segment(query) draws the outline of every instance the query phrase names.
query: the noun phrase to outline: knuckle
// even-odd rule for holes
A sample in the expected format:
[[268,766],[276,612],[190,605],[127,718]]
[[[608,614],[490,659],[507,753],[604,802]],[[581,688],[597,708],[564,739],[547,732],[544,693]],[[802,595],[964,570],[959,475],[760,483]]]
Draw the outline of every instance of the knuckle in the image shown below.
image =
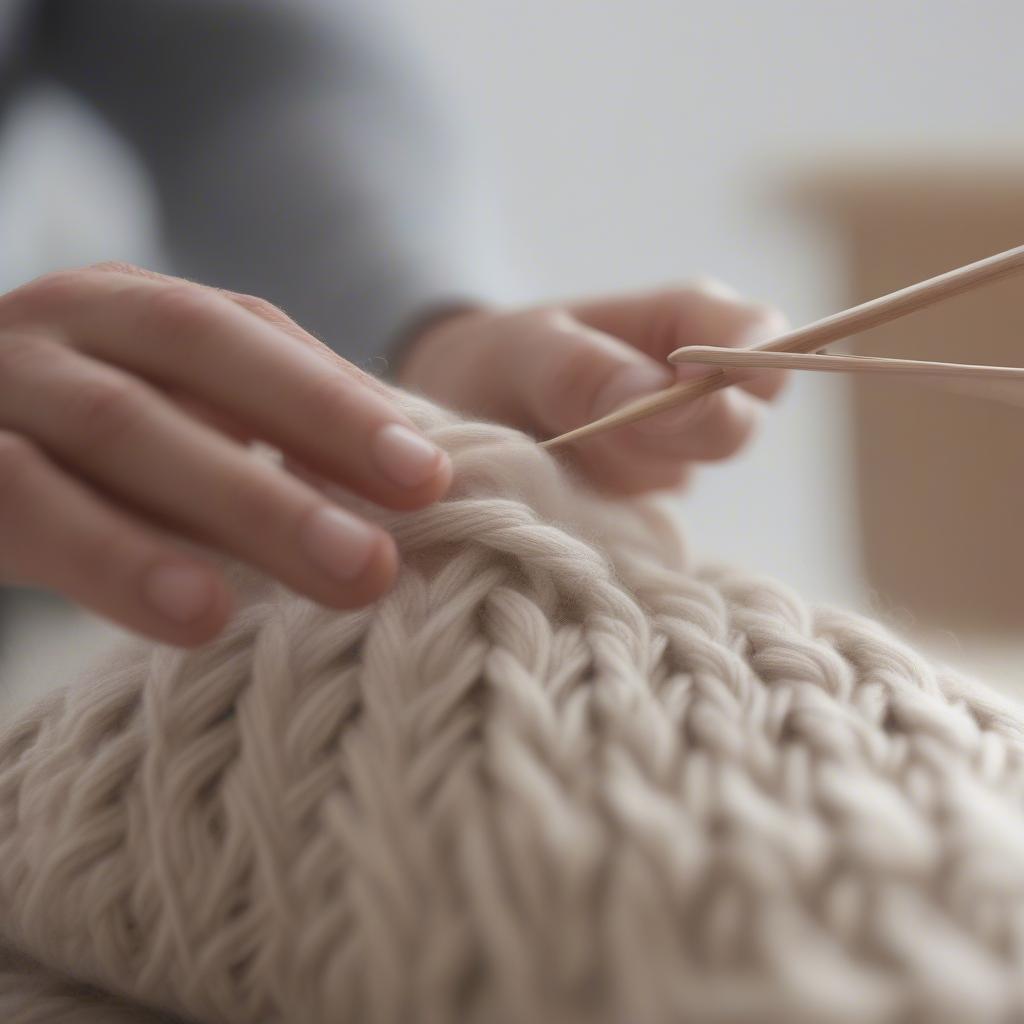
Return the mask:
[[565,339],[572,334],[574,323],[572,316],[567,310],[557,307],[546,307],[509,313],[498,321],[496,335],[499,344],[513,350],[521,350],[524,345],[534,352],[546,357],[550,353],[557,354]]
[[95,526],[88,534],[68,546],[67,557],[78,574],[87,579],[123,580],[126,568],[133,566],[139,559],[132,557],[132,543],[126,536],[123,526],[114,520],[104,524]]
[[703,457],[705,461],[723,461],[737,455],[746,445],[750,437],[749,429],[718,439],[709,445]]
[[325,429],[339,427],[347,407],[350,416],[355,416],[358,409],[365,408],[364,420],[376,415],[378,408],[376,403],[371,407],[365,406],[362,400],[353,401],[360,394],[375,394],[364,382],[356,378],[346,379],[337,371],[317,375],[307,382],[301,392],[302,405],[311,422],[322,425]]
[[104,447],[131,433],[137,426],[143,405],[141,388],[128,379],[112,375],[104,379],[90,382],[81,387],[73,402],[70,415],[74,447],[81,454]]
[[243,525],[245,535],[255,538],[266,538],[282,530],[289,517],[284,507],[290,503],[281,492],[284,478],[266,466],[259,472],[242,472],[228,484],[226,505],[229,519],[235,523]]
[[526,312],[522,314],[522,324],[536,331],[546,333],[559,333],[571,330],[574,325],[574,321],[570,312],[562,307],[554,306]]
[[10,292],[0,300],[6,313],[31,318],[64,308],[78,300],[90,288],[90,273],[86,268],[51,272],[35,279]]
[[148,276],[152,273],[126,261],[116,260],[107,260],[90,265],[87,269],[94,272],[112,274],[121,274],[133,276]]
[[553,345],[545,371],[541,376],[541,386],[545,393],[543,400],[546,404],[563,403],[572,396],[589,395],[601,386],[606,366],[602,360],[595,360],[591,349],[585,344],[571,343],[564,345]]
[[0,431],[0,503],[23,485],[27,475],[34,471],[39,462],[39,454],[32,443],[20,436],[6,431]]
[[[331,349],[307,331],[283,310],[270,301],[258,296],[240,293],[222,292],[225,297],[258,319],[331,361],[337,361],[338,357]],[[356,370],[349,363],[349,370]]]
[[617,488],[618,492],[625,496],[638,496],[654,491],[672,491],[681,490],[686,484],[689,475],[685,466],[652,470],[646,475],[634,478],[621,482]]
[[684,487],[690,476],[689,468],[685,465],[677,465],[652,474],[650,490],[676,490]]
[[737,290],[722,280],[712,275],[700,274],[691,280],[685,290],[717,298],[728,300],[736,300],[738,296]]
[[0,332],[0,377],[10,379],[25,365],[41,358],[46,358],[51,342],[39,334],[28,331]]
[[702,458],[708,461],[717,461],[729,458],[738,453],[753,436],[755,425],[753,416],[745,416],[724,414],[709,426],[704,441]]
[[233,299],[236,303],[260,318],[278,325],[292,324],[291,319],[277,306],[268,300],[259,296],[242,293],[229,293],[229,297]]
[[216,317],[223,301],[217,294],[207,289],[186,283],[176,283],[154,289],[147,297],[145,319],[162,335],[170,335],[176,344],[187,343],[206,330]]
[[754,322],[765,325],[766,330],[776,333],[781,333],[789,327],[789,321],[785,314],[776,306],[763,303],[756,303],[751,306],[751,318]]

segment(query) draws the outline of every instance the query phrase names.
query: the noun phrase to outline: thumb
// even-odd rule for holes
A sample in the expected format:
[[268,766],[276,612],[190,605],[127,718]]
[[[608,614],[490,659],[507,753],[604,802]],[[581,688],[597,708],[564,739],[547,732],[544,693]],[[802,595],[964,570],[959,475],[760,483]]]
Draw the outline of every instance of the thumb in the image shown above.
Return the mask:
[[659,391],[675,381],[674,372],[621,340],[575,320],[570,314],[561,311],[544,317],[527,336],[527,341],[509,369],[516,378],[513,386],[526,402],[530,419],[543,431],[552,434],[561,433],[602,416],[628,401]]

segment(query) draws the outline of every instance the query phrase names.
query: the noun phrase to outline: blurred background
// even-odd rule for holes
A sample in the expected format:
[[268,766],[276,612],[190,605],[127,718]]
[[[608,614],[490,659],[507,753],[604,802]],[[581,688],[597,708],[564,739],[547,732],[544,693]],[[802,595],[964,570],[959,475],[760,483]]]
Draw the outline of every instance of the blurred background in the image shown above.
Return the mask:
[[[715,0],[516,0],[388,0],[442,105],[472,153],[471,175],[491,200],[486,219],[500,238],[509,297],[518,301],[630,288],[708,274],[784,309],[796,324],[1024,241],[1024,151],[1016,149],[1024,85],[1024,6],[1014,0]],[[782,578],[813,600],[839,603],[879,614],[947,660],[1013,688],[1024,656],[1024,542],[1015,529],[1024,508],[1024,469],[1017,451],[1024,411],[906,386],[893,390],[809,375],[797,378],[753,446],[734,462],[702,471],[681,505],[695,552],[703,559],[732,561]],[[115,258],[152,265],[161,263],[152,195],[130,151],[99,120],[67,96],[49,89],[26,96],[11,113],[0,151],[0,290],[55,267]],[[857,343],[856,350],[975,362],[1024,363],[1024,285],[1017,281],[958,301]],[[9,700],[63,677],[109,635],[94,622],[45,601],[8,604],[0,669]]]

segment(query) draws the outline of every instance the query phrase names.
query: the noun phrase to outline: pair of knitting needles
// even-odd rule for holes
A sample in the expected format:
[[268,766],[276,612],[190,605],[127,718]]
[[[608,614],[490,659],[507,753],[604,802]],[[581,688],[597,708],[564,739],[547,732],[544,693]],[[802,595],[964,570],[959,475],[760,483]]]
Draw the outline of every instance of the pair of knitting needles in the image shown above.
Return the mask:
[[[672,352],[668,361],[675,363],[693,362],[718,367],[696,379],[678,382],[653,395],[635,401],[595,421],[543,442],[542,447],[551,449],[588,438],[694,400],[748,378],[750,370],[787,369],[911,376],[915,378],[951,381],[953,389],[1000,398],[998,381],[1024,386],[1024,368],[988,366],[860,356],[818,355],[825,346],[1024,269],[1024,249],[1023,245],[869,301],[787,333],[752,349],[725,349],[707,346],[688,346]],[[1020,401],[1024,405],[1024,389]]]

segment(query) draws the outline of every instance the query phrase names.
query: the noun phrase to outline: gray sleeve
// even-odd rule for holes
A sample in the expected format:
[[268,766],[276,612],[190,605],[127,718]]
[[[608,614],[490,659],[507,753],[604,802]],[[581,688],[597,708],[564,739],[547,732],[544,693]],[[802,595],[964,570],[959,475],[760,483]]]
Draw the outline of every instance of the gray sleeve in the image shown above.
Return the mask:
[[267,297],[348,358],[379,372],[383,358],[415,321],[447,306],[496,298],[497,277],[472,203],[465,200],[449,132],[427,99],[394,32],[363,0],[88,0],[46,0],[37,20],[35,65],[91,103],[135,147],[156,185],[172,271],[214,285]]

